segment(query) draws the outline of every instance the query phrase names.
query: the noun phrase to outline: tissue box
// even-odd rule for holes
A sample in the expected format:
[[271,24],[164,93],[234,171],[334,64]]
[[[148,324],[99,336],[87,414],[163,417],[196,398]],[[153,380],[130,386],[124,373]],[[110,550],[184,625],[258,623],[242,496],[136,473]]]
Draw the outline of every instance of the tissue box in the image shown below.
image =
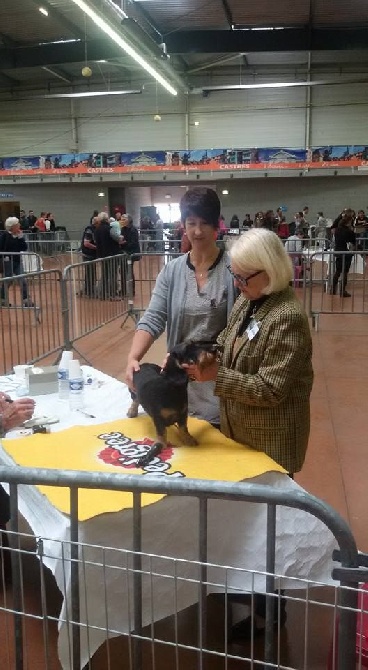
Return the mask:
[[58,366],[50,366],[46,367],[37,367],[29,369],[27,372],[29,383],[29,395],[34,396],[54,393],[58,393]]

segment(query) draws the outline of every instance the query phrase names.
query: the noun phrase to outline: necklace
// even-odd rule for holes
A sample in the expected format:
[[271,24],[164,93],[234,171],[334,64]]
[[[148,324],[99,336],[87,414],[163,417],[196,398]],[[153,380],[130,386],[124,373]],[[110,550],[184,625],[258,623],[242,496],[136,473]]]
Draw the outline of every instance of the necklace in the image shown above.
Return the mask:
[[217,250],[216,251],[216,257],[212,258],[207,261],[207,267],[202,269],[196,266],[193,262],[194,259],[190,255],[190,260],[192,267],[194,270],[197,277],[201,279],[206,276],[207,276],[208,271],[213,267],[219,256],[219,254]]

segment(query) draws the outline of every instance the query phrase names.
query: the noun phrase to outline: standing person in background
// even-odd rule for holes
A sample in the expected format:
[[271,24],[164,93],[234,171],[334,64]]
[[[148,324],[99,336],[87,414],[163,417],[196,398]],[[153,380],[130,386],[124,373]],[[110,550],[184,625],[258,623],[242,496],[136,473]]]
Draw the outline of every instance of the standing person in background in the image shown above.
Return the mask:
[[273,210],[267,210],[264,216],[262,227],[267,229],[271,231],[274,231],[276,226],[277,226],[277,220],[275,217]]
[[259,228],[263,226],[264,216],[263,212],[261,211],[257,212],[256,211],[254,218],[254,228]]
[[[112,256],[117,256],[120,252],[120,246],[118,242],[112,238],[110,228],[109,215],[105,212],[101,212],[98,216],[98,222],[94,230],[97,258],[103,259]],[[117,300],[117,282],[118,264],[113,257],[109,261],[102,262],[102,278],[101,299]]]
[[22,231],[28,230],[29,226],[28,220],[25,214],[25,210],[21,209],[20,212],[19,220],[20,224],[20,227]]
[[92,224],[93,219],[96,217],[98,217],[99,213],[97,209],[96,208],[93,212],[93,213],[90,219],[90,224]]
[[[167,329],[167,350],[170,351],[176,344],[189,340],[215,340],[225,326],[236,297],[236,290],[227,268],[229,258],[226,252],[216,246],[218,224],[221,208],[219,198],[214,190],[206,188],[194,188],[185,193],[180,201],[181,218],[192,247],[190,252],[171,261],[163,268],[158,276],[149,306],[137,325],[129,355],[126,371],[126,379],[129,387],[133,389],[133,373],[140,368],[140,361],[160,335]],[[214,387],[213,381],[203,385],[195,383],[188,384],[189,414],[208,421],[213,424],[219,424],[219,404],[213,393]]]
[[51,212],[47,212],[49,213],[46,213],[46,220],[49,221],[49,226],[48,230],[51,232],[55,232],[56,225],[55,222],[53,215]]
[[239,225],[240,223],[239,218],[237,214],[234,214],[231,219],[229,224],[229,228],[232,229],[239,229]]
[[322,245],[325,247],[327,243],[327,221],[322,211],[320,211],[317,216],[317,220],[315,230],[316,239],[318,240],[318,246]]
[[252,227],[253,225],[253,221],[251,218],[249,213],[248,212],[245,216],[244,221],[243,219],[242,227],[248,229]]
[[357,216],[355,217],[353,225],[353,229],[356,236],[359,244],[358,248],[364,251],[367,249],[368,225],[368,219],[365,214],[364,210],[358,210]]
[[35,224],[37,220],[37,218],[34,214],[33,210],[29,210],[28,216],[27,217],[28,225],[28,229],[31,229],[35,227]]
[[36,220],[35,224],[35,228],[36,228],[38,232],[42,233],[46,232],[46,228],[45,219],[46,214],[45,212],[41,212],[40,217]]
[[281,215],[281,217],[277,226],[277,233],[281,240],[282,239],[287,239],[289,236],[289,227],[287,223],[284,215]]
[[[3,277],[10,277],[22,275],[23,271],[20,252],[27,251],[27,245],[20,227],[19,219],[16,217],[8,217],[5,222],[5,231],[0,240],[0,251],[3,254],[9,254],[9,256],[3,255]],[[24,277],[19,280],[21,286],[23,305],[25,307],[34,307],[33,301],[29,300],[27,280]],[[5,294],[8,287],[2,284],[0,292],[0,300],[3,305],[9,306],[8,298]]]
[[[82,254],[83,263],[97,259],[97,250],[95,240],[95,230],[98,223],[98,217],[96,216],[92,218],[92,222],[86,226],[82,236],[81,250]],[[96,263],[85,265],[85,272],[84,295],[91,297],[96,297]]]
[[[354,218],[354,211],[351,209],[345,209],[334,233],[334,250],[338,252],[344,252],[351,251],[356,249],[356,236],[352,229]],[[331,294],[336,294],[339,279],[341,274],[343,275],[340,291],[341,297],[351,297],[351,294],[347,292],[346,288],[348,275],[353,257],[353,253],[339,253],[335,258],[335,269],[331,291]]]
[[[131,267],[132,275],[132,295],[135,296],[135,290],[134,263],[140,259],[140,251],[139,236],[137,228],[133,225],[133,220],[130,214],[124,214],[121,218],[121,251],[130,256],[134,256],[131,259],[132,263]],[[126,284],[126,278],[122,277],[122,295],[124,295],[123,288]]]

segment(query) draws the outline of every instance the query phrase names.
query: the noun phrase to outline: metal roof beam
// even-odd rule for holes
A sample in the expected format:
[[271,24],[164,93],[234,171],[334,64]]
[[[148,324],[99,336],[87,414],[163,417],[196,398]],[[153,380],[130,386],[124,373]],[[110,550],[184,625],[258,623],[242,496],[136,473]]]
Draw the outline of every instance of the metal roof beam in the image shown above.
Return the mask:
[[[48,12],[49,16],[53,18],[61,27],[66,29],[70,34],[79,39],[84,39],[84,31],[77,27],[73,22],[69,21],[63,13],[58,10],[46,0],[42,0],[42,5]],[[40,5],[40,0],[30,0],[38,9]]]
[[[19,68],[51,66],[72,63],[79,63],[85,61],[85,45],[83,41],[77,42],[53,43],[13,48],[5,47],[0,49],[0,58],[1,68],[5,70]],[[88,56],[88,61],[97,60],[107,60],[113,58],[118,58],[122,56],[122,50],[115,44],[111,41],[106,39],[96,39],[87,42]]]
[[230,29],[233,29],[233,19],[232,15],[231,10],[227,1],[228,0],[221,0],[221,3]]
[[329,50],[368,49],[368,28],[342,29],[315,29],[311,30],[308,26],[303,28],[291,28],[268,30],[181,30],[165,36],[168,54],[211,53],[259,52],[304,51],[315,50],[324,51]]

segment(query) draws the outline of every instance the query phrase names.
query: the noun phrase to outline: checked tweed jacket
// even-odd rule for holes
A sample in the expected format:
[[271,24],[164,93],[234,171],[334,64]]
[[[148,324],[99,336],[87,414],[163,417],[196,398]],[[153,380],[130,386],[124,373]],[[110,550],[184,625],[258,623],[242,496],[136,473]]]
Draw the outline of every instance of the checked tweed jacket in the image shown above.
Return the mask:
[[299,471],[303,464],[309,436],[310,424],[310,412],[309,399],[313,381],[311,336],[307,317],[293,290],[289,287],[282,291],[272,294],[259,308],[254,318],[260,323],[258,333],[250,341],[246,332],[240,338],[234,348],[238,331],[250,302],[244,296],[240,296],[233,307],[227,327],[219,336],[218,341],[224,348],[216,383],[215,392],[220,398],[221,431],[227,436],[267,454],[291,473]]

